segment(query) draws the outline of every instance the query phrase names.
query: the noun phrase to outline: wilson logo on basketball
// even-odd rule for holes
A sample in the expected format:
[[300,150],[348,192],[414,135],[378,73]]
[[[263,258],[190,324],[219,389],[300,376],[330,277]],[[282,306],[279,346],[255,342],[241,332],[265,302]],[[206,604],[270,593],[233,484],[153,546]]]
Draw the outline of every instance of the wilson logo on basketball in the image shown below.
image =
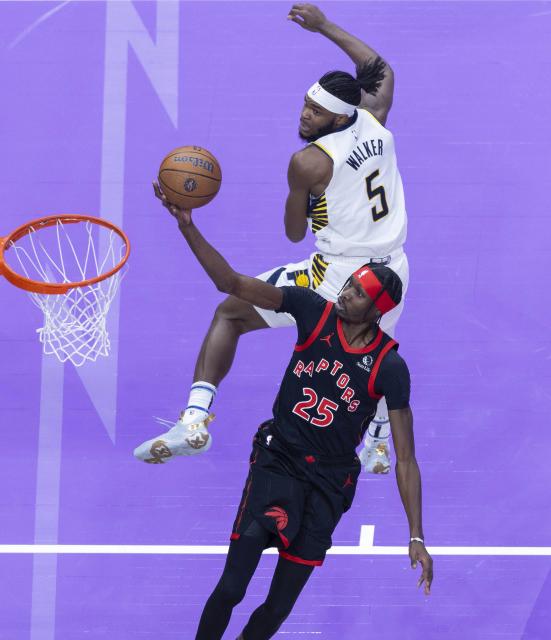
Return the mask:
[[276,506],[267,511],[264,515],[274,518],[278,531],[281,531],[285,529],[288,523],[288,516],[286,511],[280,507]]
[[205,169],[211,173],[215,172],[214,171],[214,165],[213,163],[203,159],[191,156],[175,156],[172,160],[176,163],[188,163],[195,167],[199,167]]

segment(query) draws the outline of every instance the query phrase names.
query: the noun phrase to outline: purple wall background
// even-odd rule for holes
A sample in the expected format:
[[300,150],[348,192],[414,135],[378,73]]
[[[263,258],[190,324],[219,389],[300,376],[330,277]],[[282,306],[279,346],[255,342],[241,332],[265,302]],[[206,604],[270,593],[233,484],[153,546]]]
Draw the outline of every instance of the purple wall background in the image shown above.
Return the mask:
[[[219,197],[195,216],[199,226],[235,267],[250,275],[310,254],[312,238],[294,246],[284,239],[282,220],[287,159],[299,146],[296,131],[303,91],[327,69],[352,67],[334,45],[285,21],[287,2],[192,2],[174,3],[6,2],[0,6],[0,68],[4,98],[0,104],[2,231],[7,232],[27,219],[53,212],[80,212],[121,217],[133,244],[131,266],[121,290],[118,359],[89,366],[85,374],[44,363],[35,332],[41,318],[22,292],[0,282],[0,420],[4,437],[4,460],[0,468],[0,545],[58,541],[63,544],[226,544],[245,475],[251,435],[259,421],[267,417],[294,338],[293,330],[254,334],[243,339],[233,371],[220,390],[213,429],[216,444],[208,455],[157,468],[139,464],[130,456],[134,446],[158,430],[150,416],[175,417],[185,402],[197,349],[220,297],[190,256],[172,221],[153,200],[150,183],[165,152],[184,143],[204,145],[220,159],[224,177]],[[388,125],[395,135],[410,219],[408,250],[413,277],[398,335],[413,376],[418,456],[424,477],[426,538],[435,546],[546,546],[551,536],[549,509],[550,387],[548,191],[550,183],[549,2],[328,2],[320,5],[336,22],[364,38],[388,59],[396,71],[396,95]],[[541,640],[551,638],[549,557],[435,557],[436,579],[430,600],[417,592],[405,557],[329,556],[279,635],[307,633],[329,638],[375,635],[382,639]],[[223,556],[61,556],[44,570],[33,556],[2,554],[0,558],[0,639],[73,640],[84,638],[193,638],[199,612],[223,565]],[[335,533],[335,545],[357,545],[361,524],[374,524],[376,545],[402,545],[408,533],[393,478],[363,478],[354,507]],[[151,36],[160,48],[170,27],[158,28],[159,10],[178,35],[179,48],[166,49],[178,63],[176,87],[163,72],[163,56],[144,69],[143,55],[130,46],[123,103],[106,105],[106,22],[110,10],[113,40]],[[275,558],[264,560],[226,636],[234,638],[267,587]],[[106,109],[126,111],[126,126],[102,143]],[[109,148],[124,148],[123,184],[108,181]],[[104,202],[121,187],[124,205],[109,215]],[[176,128],[164,106],[177,101]],[[55,441],[46,440],[54,432],[61,440],[59,461]],[[28,32],[29,25],[58,9]]]

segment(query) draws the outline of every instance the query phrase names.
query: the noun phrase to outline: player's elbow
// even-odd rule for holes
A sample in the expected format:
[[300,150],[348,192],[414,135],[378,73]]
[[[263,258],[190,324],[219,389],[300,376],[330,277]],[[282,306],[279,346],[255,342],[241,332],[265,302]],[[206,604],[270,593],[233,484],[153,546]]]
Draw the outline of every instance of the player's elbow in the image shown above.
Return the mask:
[[237,274],[233,273],[215,282],[216,287],[219,292],[224,293],[228,295],[235,295],[239,287],[239,280]]
[[297,243],[303,240],[306,234],[306,229],[302,230],[299,230],[286,228],[285,233],[287,238],[293,243]]
[[226,280],[218,288],[221,292],[239,299],[242,300],[247,300],[250,293],[250,280],[256,280],[234,271],[231,275],[229,273]]
[[297,218],[290,215],[285,215],[285,233],[287,238],[293,243],[297,243],[304,239],[307,229],[307,221],[305,215],[303,220]]
[[234,295],[233,292],[233,287],[227,283],[226,282],[222,282],[217,284],[216,285],[217,290],[222,293],[229,295]]

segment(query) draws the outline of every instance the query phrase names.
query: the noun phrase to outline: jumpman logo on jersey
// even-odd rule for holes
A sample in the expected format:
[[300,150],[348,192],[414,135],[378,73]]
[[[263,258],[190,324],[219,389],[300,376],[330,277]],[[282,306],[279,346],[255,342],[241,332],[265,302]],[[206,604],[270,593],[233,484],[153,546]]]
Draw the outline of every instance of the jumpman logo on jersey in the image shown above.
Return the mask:
[[349,486],[354,486],[354,483],[352,479],[351,474],[348,474],[348,476],[343,486],[343,488],[347,488]]
[[322,341],[323,341],[327,342],[328,346],[332,348],[331,339],[334,334],[334,332],[331,333],[319,339]]

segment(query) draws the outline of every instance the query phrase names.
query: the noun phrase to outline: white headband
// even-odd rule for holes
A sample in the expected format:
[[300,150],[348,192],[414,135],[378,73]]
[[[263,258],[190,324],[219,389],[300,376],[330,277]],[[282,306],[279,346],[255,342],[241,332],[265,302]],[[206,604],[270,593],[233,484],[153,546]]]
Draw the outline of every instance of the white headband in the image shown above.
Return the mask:
[[333,113],[343,115],[352,116],[356,110],[356,106],[347,103],[328,92],[317,81],[307,92],[308,97],[324,108]]

